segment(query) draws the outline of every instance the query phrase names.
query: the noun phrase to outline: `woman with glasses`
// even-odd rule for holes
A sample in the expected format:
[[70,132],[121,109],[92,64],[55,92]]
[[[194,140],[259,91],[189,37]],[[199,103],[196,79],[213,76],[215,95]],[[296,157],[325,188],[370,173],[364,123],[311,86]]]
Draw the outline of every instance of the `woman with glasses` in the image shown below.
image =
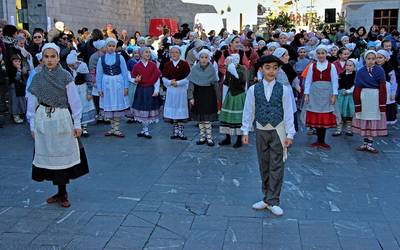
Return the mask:
[[32,39],[32,40],[27,49],[30,54],[33,55],[33,63],[34,67],[37,67],[40,63],[34,55],[40,53],[42,48],[45,43],[44,38],[44,33],[43,29],[39,28],[34,29]]

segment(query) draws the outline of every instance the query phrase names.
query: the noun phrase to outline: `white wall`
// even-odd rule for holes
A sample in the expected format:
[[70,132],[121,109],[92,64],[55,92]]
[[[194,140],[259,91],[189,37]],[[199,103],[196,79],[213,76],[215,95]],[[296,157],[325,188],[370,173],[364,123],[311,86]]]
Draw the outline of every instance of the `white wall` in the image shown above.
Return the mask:
[[[364,26],[368,30],[372,26],[373,22],[373,15],[375,9],[393,9],[400,8],[400,4],[399,0],[395,0],[391,1],[370,2],[363,4],[346,4],[342,7],[345,12],[346,20],[348,23],[347,28],[351,27],[355,27]],[[400,17],[398,17],[398,28],[400,28]]]

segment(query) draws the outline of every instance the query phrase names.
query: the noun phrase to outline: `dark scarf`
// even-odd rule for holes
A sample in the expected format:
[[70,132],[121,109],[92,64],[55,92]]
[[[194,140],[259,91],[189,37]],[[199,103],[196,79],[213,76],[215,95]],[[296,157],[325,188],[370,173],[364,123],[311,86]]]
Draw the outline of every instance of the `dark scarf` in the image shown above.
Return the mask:
[[290,84],[292,84],[293,80],[297,77],[297,73],[296,72],[290,64],[289,63],[287,64],[282,65],[282,70],[285,72]]
[[52,107],[63,108],[68,108],[68,103],[66,90],[66,86],[74,80],[70,73],[62,68],[59,64],[55,69],[51,70],[45,67],[33,77],[32,82],[29,88],[29,92],[37,97],[39,103],[42,103]]

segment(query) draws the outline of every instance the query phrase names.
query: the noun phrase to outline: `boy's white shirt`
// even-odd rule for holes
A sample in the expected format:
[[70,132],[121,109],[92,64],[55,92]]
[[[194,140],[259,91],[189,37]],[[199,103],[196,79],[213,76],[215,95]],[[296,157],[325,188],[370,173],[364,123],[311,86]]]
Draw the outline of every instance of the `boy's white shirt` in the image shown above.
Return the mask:
[[[284,117],[283,122],[287,138],[293,139],[296,132],[294,126],[294,119],[292,105],[292,101],[290,95],[290,91],[287,86],[283,86],[283,94],[282,99],[283,105]],[[248,89],[246,96],[245,104],[243,112],[242,125],[241,129],[244,135],[248,135],[249,132],[252,128],[255,117],[255,106],[254,85]],[[265,95],[268,101],[271,97],[273,88],[275,84],[275,80],[268,82],[264,78],[263,83]],[[270,130],[271,125],[263,126],[257,123],[257,129],[266,130]]]

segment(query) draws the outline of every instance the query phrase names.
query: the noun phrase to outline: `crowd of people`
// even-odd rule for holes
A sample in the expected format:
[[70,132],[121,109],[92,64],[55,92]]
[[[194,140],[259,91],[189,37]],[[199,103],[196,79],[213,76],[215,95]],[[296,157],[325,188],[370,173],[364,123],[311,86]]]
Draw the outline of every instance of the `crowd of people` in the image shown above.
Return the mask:
[[[387,126],[397,122],[397,104],[400,100],[398,84],[399,78],[400,47],[399,32],[395,30],[388,32],[384,27],[372,26],[368,33],[364,27],[350,28],[348,33],[342,25],[334,33],[287,30],[278,28],[267,34],[259,34],[247,26],[240,32],[223,29],[217,34],[213,29],[207,34],[201,29],[192,30],[184,23],[179,32],[172,34],[166,26],[161,37],[142,36],[138,31],[130,37],[125,29],[118,33],[110,23],[103,30],[82,28],[75,34],[58,21],[51,31],[35,28],[32,33],[9,24],[2,25],[2,37],[0,41],[0,56],[2,67],[0,73],[0,126],[3,127],[6,115],[17,125],[28,121],[35,141],[35,154],[33,164],[33,180],[50,180],[59,187],[59,192],[48,199],[49,203],[57,202],[64,207],[70,206],[65,186],[70,180],[88,173],[87,160],[79,136],[89,136],[89,125],[101,122],[110,124],[110,129],[103,135],[125,138],[120,122],[141,123],[141,130],[136,136],[148,139],[152,139],[151,126],[162,119],[171,124],[171,140],[187,140],[184,130],[185,123],[190,120],[197,122],[199,130],[197,145],[215,146],[215,137],[212,133],[213,122],[219,121],[219,133],[223,136],[217,144],[224,146],[232,144],[232,137],[236,137],[233,147],[238,149],[249,142],[248,132],[255,131],[265,198],[252,206],[256,209],[269,208],[276,216],[284,213],[278,204],[283,175],[283,163],[296,132],[305,124],[308,135],[316,135],[317,140],[309,146],[325,150],[332,148],[326,141],[326,129],[334,128],[332,136],[359,134],[363,140],[357,150],[375,154],[379,152],[373,143],[374,137],[388,135]],[[63,149],[51,147],[55,143],[66,145]],[[72,137],[68,131],[74,131]]]

